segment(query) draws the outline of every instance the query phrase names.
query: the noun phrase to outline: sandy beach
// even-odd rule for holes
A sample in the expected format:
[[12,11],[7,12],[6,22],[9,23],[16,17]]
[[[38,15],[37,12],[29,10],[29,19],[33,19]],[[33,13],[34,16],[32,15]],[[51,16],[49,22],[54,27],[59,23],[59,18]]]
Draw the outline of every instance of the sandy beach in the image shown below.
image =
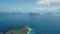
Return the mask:
[[29,30],[27,34],[29,34],[31,30],[29,27],[27,27]]

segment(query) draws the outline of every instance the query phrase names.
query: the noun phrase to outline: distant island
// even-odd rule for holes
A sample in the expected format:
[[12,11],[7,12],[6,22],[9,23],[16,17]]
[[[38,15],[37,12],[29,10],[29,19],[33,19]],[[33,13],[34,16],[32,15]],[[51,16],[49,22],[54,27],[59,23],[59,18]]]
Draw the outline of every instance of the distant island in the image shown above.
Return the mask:
[[17,12],[0,12],[0,15],[24,15],[35,16],[39,16],[40,14],[39,13],[35,13],[31,12],[27,13]]
[[13,12],[10,14],[15,15],[23,14],[20,12]]
[[41,14],[37,13],[33,13],[31,12],[27,14],[30,16],[39,16]]
[[11,15],[9,14],[15,15],[19,15],[24,13],[18,12],[0,12],[0,15]]
[[[4,34],[29,34],[31,30],[28,26],[29,25],[24,24],[26,25],[23,25],[20,29],[12,30],[9,31]],[[3,34],[1,31],[0,34]]]

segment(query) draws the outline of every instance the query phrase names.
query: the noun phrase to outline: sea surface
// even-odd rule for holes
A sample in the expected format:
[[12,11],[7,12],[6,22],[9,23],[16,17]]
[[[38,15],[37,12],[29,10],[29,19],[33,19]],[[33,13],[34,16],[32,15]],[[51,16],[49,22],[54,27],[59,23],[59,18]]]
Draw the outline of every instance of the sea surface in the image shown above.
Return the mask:
[[[24,24],[28,24],[30,28],[33,28],[33,31],[31,31],[32,33],[33,34],[60,34],[60,15],[44,15],[42,16],[38,15],[40,16],[35,16],[23,15],[0,15],[0,32],[4,32],[4,33],[11,30],[16,29],[17,29],[22,25]],[[33,32],[34,32],[35,33],[33,33]]]

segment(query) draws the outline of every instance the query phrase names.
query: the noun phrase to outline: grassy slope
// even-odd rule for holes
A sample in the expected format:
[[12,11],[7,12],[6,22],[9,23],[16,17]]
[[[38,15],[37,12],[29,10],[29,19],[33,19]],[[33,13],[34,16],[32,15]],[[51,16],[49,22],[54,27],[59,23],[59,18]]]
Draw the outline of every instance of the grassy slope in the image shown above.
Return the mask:
[[0,34],[3,34],[1,31]]
[[25,26],[21,28],[16,30],[12,30],[5,33],[6,34],[27,34],[29,30],[27,27],[28,26]]

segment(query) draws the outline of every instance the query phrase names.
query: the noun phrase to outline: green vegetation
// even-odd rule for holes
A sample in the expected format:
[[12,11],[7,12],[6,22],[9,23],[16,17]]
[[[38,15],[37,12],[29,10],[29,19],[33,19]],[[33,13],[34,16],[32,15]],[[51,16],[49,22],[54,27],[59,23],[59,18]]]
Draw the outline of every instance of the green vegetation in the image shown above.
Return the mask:
[[27,34],[29,30],[27,27],[29,26],[25,25],[20,28],[21,29],[13,30],[9,31],[4,34]]
[[3,34],[1,31],[0,34]]

